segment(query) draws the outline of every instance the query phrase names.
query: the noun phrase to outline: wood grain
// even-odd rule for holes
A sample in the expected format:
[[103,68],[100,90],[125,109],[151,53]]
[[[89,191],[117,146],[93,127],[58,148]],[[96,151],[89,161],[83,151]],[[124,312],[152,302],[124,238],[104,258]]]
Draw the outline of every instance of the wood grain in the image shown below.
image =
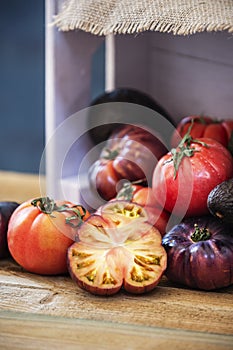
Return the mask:
[[114,324],[103,321],[99,322],[87,320],[60,318],[49,316],[30,314],[9,313],[0,312],[0,325],[1,329],[0,340],[0,348],[5,350],[24,349],[33,349],[38,350],[59,348],[60,349],[80,349],[91,350],[95,349],[108,350],[118,350],[122,348],[130,350],[134,349],[139,350],[143,349],[146,350],[158,348],[161,350],[173,349],[182,350],[200,349],[217,350],[228,350],[232,349],[232,336],[209,334],[198,332],[190,332],[172,329],[166,329],[150,327],[120,324]]
[[94,296],[81,289],[73,282],[69,276],[60,276],[48,277],[31,274],[26,272],[13,261],[3,260],[0,264],[0,285],[1,295],[0,310],[5,310],[40,314],[100,322],[110,322],[116,324],[121,324],[138,326],[169,328],[229,335],[233,335],[233,324],[232,320],[233,304],[233,287],[213,292],[207,292],[180,288],[168,282],[165,277],[154,291],[144,295],[138,296],[127,294],[124,290],[112,297],[102,297]]

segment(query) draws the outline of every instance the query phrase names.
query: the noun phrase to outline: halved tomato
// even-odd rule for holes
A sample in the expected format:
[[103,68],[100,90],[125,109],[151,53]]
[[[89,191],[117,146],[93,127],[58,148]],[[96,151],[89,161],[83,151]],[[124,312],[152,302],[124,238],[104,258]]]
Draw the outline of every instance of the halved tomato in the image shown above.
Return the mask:
[[117,195],[116,199],[130,201],[138,204],[142,206],[146,209],[148,216],[148,221],[157,228],[160,232],[162,236],[166,233],[167,227],[170,217],[170,213],[163,209],[163,208],[158,202],[155,197],[153,189],[150,187],[145,187],[128,182],[125,182],[120,190]]
[[145,293],[153,289],[159,282],[166,268],[167,262],[167,255],[161,243],[161,236],[158,230],[153,226],[147,222],[147,215],[144,209],[140,206],[136,204],[123,201],[109,202],[109,203],[101,208],[98,214],[92,214],[89,218],[80,228],[78,233],[80,241],[73,244],[68,250],[68,268],[71,276],[77,283],[82,288],[94,294],[101,295],[111,295],[117,293],[123,286],[126,291],[137,294]]

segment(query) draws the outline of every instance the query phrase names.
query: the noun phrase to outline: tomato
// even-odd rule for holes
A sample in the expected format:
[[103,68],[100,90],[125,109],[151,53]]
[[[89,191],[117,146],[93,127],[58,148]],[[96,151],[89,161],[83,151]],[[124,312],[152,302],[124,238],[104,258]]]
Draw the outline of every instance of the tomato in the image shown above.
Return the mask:
[[9,222],[7,235],[9,251],[17,263],[30,272],[47,275],[55,274],[59,274],[67,272],[67,264],[66,260],[68,247],[73,243],[77,234],[77,227],[90,215],[82,206],[66,201],[54,201],[46,197],[23,202],[13,213]]
[[191,132],[191,136],[194,138],[211,138],[219,142],[226,147],[228,147],[229,142],[233,134],[233,120],[215,120],[211,117],[193,116],[187,116],[182,119],[178,124],[176,129],[173,134],[171,142],[171,146],[174,147],[178,146],[179,141],[186,133],[193,120],[193,124]]
[[149,216],[148,221],[153,225],[160,231],[161,235],[165,235],[167,225],[169,220],[170,214],[162,208],[156,200],[154,193],[151,187],[144,187],[140,185],[133,184],[129,182],[125,182],[122,188],[118,193],[116,199],[121,200],[125,200],[139,204],[145,208]]
[[107,141],[106,145],[102,151],[98,160],[91,166],[89,173],[89,178],[92,190],[96,190],[99,195],[105,200],[109,200],[115,197],[117,193],[117,186],[122,179],[126,179],[130,181],[139,181],[137,180],[151,182],[153,170],[159,158],[167,152],[166,148],[163,144],[157,137],[147,130],[140,127],[126,124],[116,129],[116,130]]
[[174,282],[183,284],[189,287],[206,290],[210,290],[230,286],[233,282],[233,238],[232,231],[229,226],[224,225],[221,221],[209,215],[195,218],[187,218],[180,223],[174,226],[162,239],[162,244],[166,250],[168,259],[166,273],[167,278]]
[[166,267],[167,258],[166,253],[161,243],[161,235],[157,229],[147,222],[147,215],[144,209],[140,206],[136,204],[123,201],[115,201],[103,206],[100,210],[100,215],[92,214],[89,218],[79,229],[79,241],[74,243],[68,250],[68,265],[71,277],[77,282],[78,286],[94,294],[101,295],[112,295],[118,292],[122,287],[128,292],[138,294],[144,293],[152,290],[159,282]]
[[153,178],[153,183],[152,187],[156,198],[165,209],[170,212],[181,217],[203,215],[208,213],[207,202],[207,198],[209,193],[216,185],[233,176],[233,158],[227,149],[217,141],[207,138],[193,139],[188,132],[177,148],[173,149],[160,159],[154,171]]

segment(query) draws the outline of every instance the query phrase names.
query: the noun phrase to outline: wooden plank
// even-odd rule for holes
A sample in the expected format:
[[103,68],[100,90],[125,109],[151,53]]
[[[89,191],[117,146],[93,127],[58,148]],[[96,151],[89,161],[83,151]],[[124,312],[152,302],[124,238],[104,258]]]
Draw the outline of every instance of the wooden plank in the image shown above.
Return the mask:
[[151,70],[150,81],[150,88],[153,95],[168,111],[173,118],[178,122],[183,116],[192,114],[207,115],[218,118],[227,118],[232,119],[233,95],[232,84],[233,86],[233,66],[229,65],[222,65],[212,61],[204,60],[177,54],[177,53],[164,50],[154,50],[151,52],[150,63]]
[[24,314],[9,312],[5,313],[0,311],[0,347],[5,350],[24,349],[33,349],[38,350],[59,348],[60,349],[91,349],[114,350],[123,349],[147,350],[159,347],[160,350],[174,349],[181,350],[197,349],[220,350],[231,350],[233,337],[225,335],[207,334],[200,332],[190,332],[179,330],[150,327],[122,324],[117,324],[109,322],[98,322],[90,320],[59,318],[49,316],[30,314]]
[[[185,55],[186,57],[199,59],[211,62],[219,63],[217,64],[221,65],[229,65],[233,66],[233,58],[232,35],[226,32],[215,32],[207,33],[209,32],[198,33],[194,35],[186,36],[174,36],[167,33],[155,33],[149,32],[147,34],[149,38],[150,46],[150,50],[153,51],[161,49],[171,53],[181,55]],[[176,83],[179,84],[179,81]]]
[[147,294],[139,296],[131,295],[123,291],[112,297],[102,297],[94,296],[81,289],[67,276],[48,277],[36,275],[24,272],[16,263],[5,260],[0,262],[0,288],[1,292],[0,309],[18,312],[25,312],[71,318],[76,318],[99,322],[111,322],[115,324],[126,324],[135,326],[169,328],[220,334],[233,335],[233,324],[232,320],[233,304],[233,286],[222,290],[211,292],[197,291],[181,288],[170,283],[164,278],[155,290]]

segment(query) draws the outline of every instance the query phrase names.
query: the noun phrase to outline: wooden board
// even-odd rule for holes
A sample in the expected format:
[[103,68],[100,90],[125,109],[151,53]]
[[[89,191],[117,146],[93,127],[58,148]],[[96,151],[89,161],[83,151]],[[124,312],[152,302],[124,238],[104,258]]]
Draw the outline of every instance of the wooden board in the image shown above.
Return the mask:
[[[112,350],[127,349],[149,350],[159,347],[160,350],[175,349],[190,350],[188,349],[228,350],[233,349],[233,286],[218,291],[210,292],[191,290],[169,283],[164,277],[154,291],[144,295],[136,296],[128,294],[123,291],[112,297],[100,297],[94,296],[80,289],[71,279],[68,275],[53,277],[40,276],[26,272],[12,260],[0,260],[0,349],[8,350],[21,349],[49,350],[58,349]],[[20,202],[41,194],[37,175],[0,172],[0,200],[16,200]]]
[[147,294],[139,296],[131,295],[123,291],[112,297],[96,297],[80,289],[71,279],[68,275],[48,277],[28,273],[11,260],[1,260],[0,268],[0,348],[7,349],[47,349],[54,348],[60,344],[60,348],[91,349],[118,349],[124,345],[127,349],[150,349],[155,345],[159,345],[161,349],[167,349],[171,346],[176,349],[232,349],[233,343],[233,287],[226,288],[213,292],[208,292],[186,289],[172,284],[164,277],[155,290]]

